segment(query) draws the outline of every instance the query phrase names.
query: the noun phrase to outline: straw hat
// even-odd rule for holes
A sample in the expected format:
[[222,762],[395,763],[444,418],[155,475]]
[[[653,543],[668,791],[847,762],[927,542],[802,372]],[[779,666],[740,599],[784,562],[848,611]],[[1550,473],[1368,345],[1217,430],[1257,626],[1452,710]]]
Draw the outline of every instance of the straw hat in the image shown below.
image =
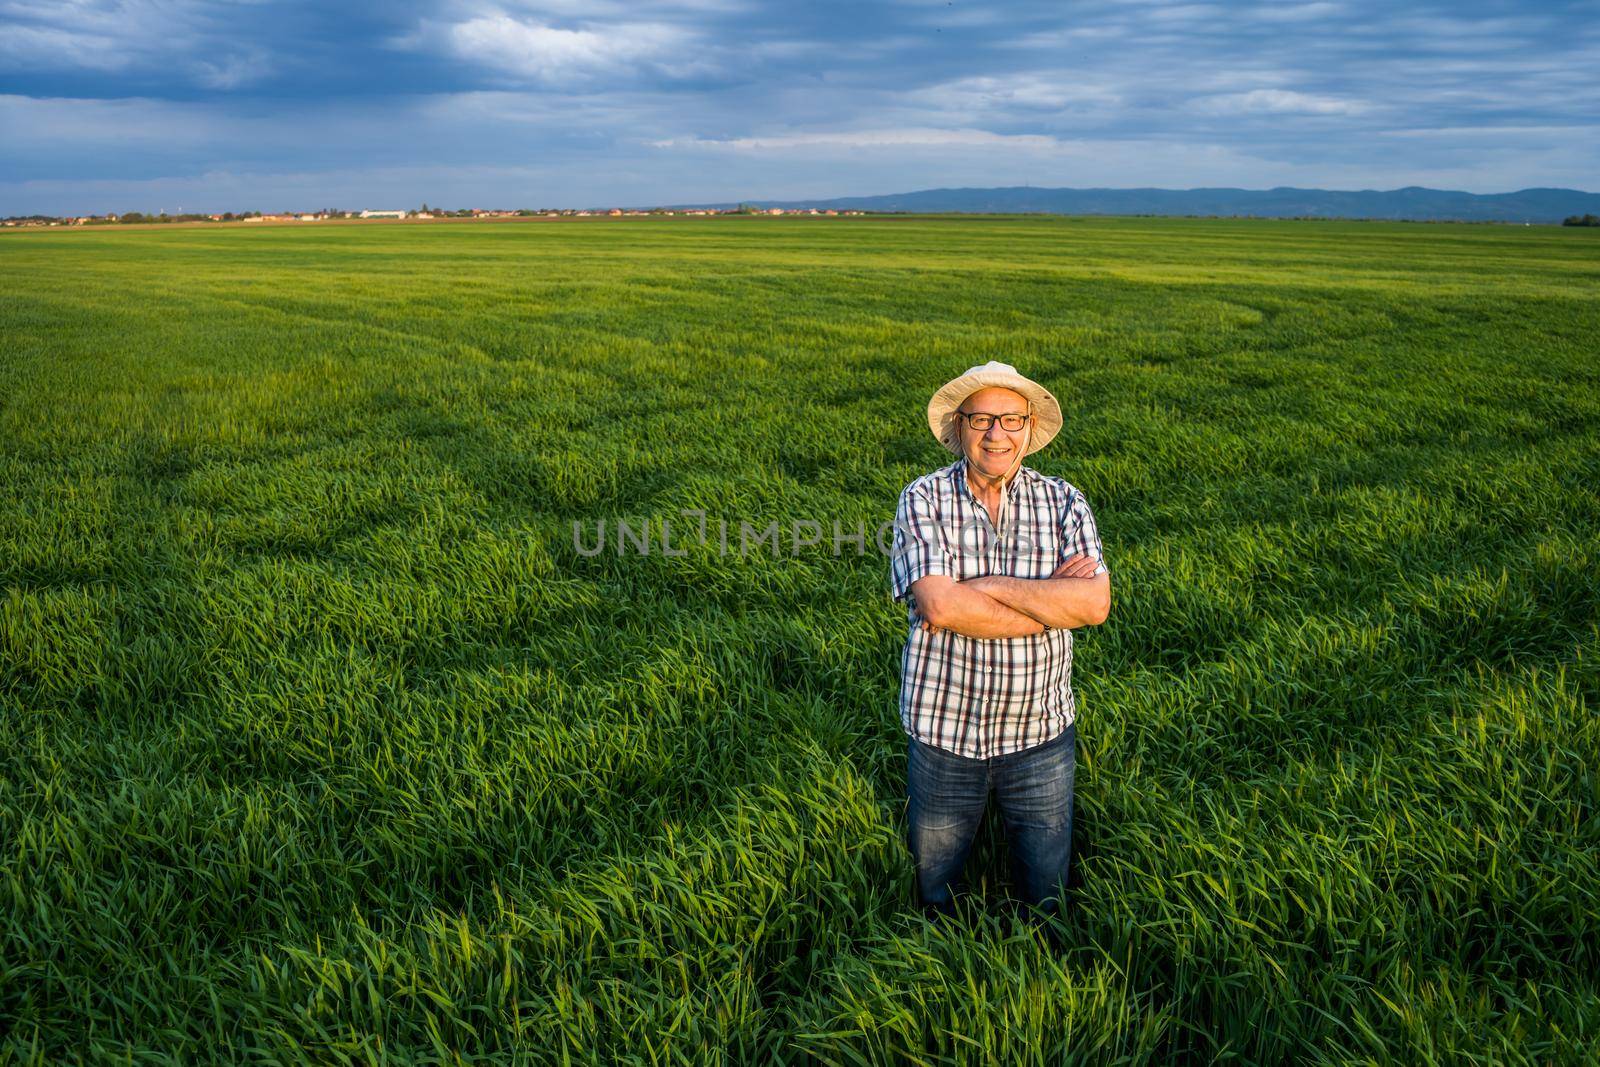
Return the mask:
[[952,453],[963,455],[956,411],[968,396],[984,388],[999,387],[1015,391],[1027,399],[1031,418],[1027,427],[1029,431],[1023,456],[1043,448],[1062,428],[1063,418],[1058,401],[1047,389],[1017,372],[1011,365],[992,361],[983,365],[970,368],[960,376],[948,382],[935,392],[928,406],[928,424],[935,437]]

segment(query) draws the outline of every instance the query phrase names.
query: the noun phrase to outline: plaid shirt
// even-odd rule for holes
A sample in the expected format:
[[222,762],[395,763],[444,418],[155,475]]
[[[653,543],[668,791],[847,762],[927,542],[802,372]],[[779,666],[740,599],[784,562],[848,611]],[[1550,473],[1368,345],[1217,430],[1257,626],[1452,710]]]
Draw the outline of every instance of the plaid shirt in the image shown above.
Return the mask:
[[1008,486],[1005,538],[996,538],[988,512],[969,489],[965,458],[908,484],[898,500],[891,571],[893,597],[908,604],[909,631],[902,658],[900,711],[903,728],[921,742],[971,758],[990,758],[1037,746],[1058,736],[1075,718],[1075,699],[1070,685],[1073,641],[1071,629],[1052,629],[1026,637],[977,639],[949,631],[926,633],[910,586],[928,574],[944,574],[959,580],[997,574],[1027,579],[1047,578],[1064,559],[1085,552],[1100,562],[1094,574],[1106,572],[1097,528],[1084,495],[1064,480],[1021,467]]

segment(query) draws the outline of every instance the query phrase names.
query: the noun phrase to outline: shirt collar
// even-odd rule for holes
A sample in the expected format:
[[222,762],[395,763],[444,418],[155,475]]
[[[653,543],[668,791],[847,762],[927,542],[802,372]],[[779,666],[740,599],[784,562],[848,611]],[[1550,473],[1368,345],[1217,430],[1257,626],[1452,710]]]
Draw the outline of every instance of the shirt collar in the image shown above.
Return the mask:
[[[967,479],[967,472],[969,464],[968,458],[964,456],[952,467],[952,476],[958,484],[961,490],[976,502],[976,498]],[[1015,488],[1018,483],[1026,480],[1030,482],[1036,477],[1036,473],[1024,464],[1020,466],[1017,472],[1006,485],[1005,492],[1009,495]]]

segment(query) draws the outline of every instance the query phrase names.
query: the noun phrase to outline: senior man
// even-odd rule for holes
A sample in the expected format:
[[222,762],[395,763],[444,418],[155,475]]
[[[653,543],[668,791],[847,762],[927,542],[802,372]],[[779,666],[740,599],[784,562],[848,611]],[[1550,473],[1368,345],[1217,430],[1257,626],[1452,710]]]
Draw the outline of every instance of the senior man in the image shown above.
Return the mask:
[[936,391],[927,409],[929,427],[958,461],[908,484],[898,500],[890,578],[895,599],[908,603],[909,631],[902,658],[900,713],[908,737],[908,840],[916,862],[918,903],[929,913],[950,913],[992,788],[1003,819],[1017,895],[1040,918],[1056,913],[1069,868],[1075,762],[1075,702],[1071,684],[1073,628],[1102,623],[1109,612],[1110,588],[1095,522],[1082,493],[1060,477],[1048,477],[1022,465],[1023,457],[1044,447],[1062,427],[1061,409],[1053,394],[1006,364],[994,362],[970,369]]

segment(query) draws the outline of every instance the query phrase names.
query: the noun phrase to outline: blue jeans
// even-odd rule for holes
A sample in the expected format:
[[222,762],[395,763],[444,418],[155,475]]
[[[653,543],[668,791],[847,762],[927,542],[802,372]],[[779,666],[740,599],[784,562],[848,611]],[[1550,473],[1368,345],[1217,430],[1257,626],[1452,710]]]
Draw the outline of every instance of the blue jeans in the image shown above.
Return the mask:
[[1075,752],[1075,722],[1054,739],[1030,749],[987,759],[970,759],[908,738],[909,845],[916,861],[918,902],[925,910],[952,912],[954,895],[964,884],[963,869],[984,814],[989,793],[992,787],[1004,821],[1017,896],[1043,913],[1056,911],[1057,893],[1065,888],[1070,859]]

